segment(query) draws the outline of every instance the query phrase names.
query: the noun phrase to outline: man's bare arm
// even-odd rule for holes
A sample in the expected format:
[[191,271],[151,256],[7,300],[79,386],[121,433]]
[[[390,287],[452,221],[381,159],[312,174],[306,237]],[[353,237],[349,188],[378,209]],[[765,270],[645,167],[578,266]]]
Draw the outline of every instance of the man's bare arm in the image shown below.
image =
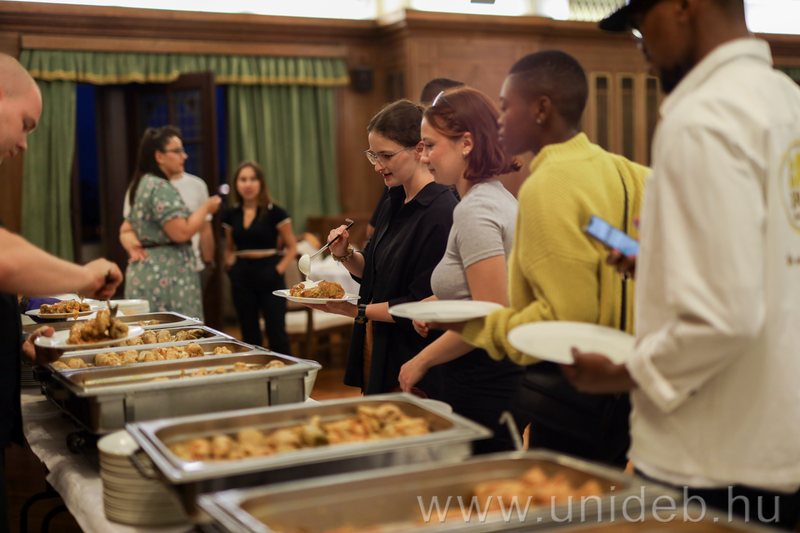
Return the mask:
[[83,266],[77,265],[53,256],[33,245],[20,236],[0,228],[0,248],[3,252],[0,256],[0,291],[29,296],[46,296],[55,294],[77,292],[87,296],[106,298],[111,296],[123,279],[122,273],[116,265],[104,259],[99,259]]

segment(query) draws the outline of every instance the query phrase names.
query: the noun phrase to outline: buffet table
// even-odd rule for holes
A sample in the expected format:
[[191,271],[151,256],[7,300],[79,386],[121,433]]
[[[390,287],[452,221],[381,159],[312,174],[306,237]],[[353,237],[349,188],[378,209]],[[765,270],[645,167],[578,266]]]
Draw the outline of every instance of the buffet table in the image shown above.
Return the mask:
[[60,411],[35,388],[24,388],[21,394],[23,426],[24,434],[33,452],[50,472],[46,479],[61,496],[67,508],[85,533],[182,533],[192,530],[192,525],[164,528],[149,528],[128,526],[108,521],[104,514],[102,482],[100,477],[96,450],[88,451],[83,454],[74,454],[67,449],[66,439],[68,434],[77,431],[76,425],[69,419],[62,417]]

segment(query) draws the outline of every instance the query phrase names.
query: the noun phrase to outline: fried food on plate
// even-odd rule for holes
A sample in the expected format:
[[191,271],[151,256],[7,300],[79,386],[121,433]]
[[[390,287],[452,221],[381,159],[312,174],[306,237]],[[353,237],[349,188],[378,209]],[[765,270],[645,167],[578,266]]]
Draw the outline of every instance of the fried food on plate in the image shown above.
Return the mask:
[[316,282],[302,282],[294,286],[290,291],[290,295],[295,297],[310,298],[341,299],[345,296],[345,292],[342,286],[335,282],[322,281]]

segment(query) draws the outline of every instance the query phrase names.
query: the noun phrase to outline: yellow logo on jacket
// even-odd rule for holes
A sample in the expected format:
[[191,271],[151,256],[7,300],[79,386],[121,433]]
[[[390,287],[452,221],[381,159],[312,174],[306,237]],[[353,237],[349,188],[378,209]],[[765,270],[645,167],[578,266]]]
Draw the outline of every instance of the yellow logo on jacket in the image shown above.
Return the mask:
[[789,148],[784,157],[779,170],[780,185],[785,209],[790,223],[796,231],[800,231],[800,140],[793,143]]

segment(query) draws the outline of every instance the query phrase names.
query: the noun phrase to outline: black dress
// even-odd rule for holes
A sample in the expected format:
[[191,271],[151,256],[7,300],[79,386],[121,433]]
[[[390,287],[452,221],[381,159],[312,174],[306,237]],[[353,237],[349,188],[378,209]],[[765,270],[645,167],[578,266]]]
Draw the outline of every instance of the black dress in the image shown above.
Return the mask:
[[[262,345],[263,341],[259,322],[259,311],[263,314],[267,339],[271,350],[278,353],[290,355],[290,348],[285,328],[286,300],[272,294],[274,290],[286,288],[284,277],[275,270],[283,255],[277,254],[272,256],[256,259],[239,257],[228,272],[231,284],[234,305],[241,328],[244,342],[254,345]],[[241,205],[222,214],[222,225],[230,229],[237,251],[252,250],[276,250],[279,233],[278,227],[290,221],[288,214],[279,206],[270,204],[266,213],[260,207],[255,218],[248,228],[244,228],[244,212]]]
[[[360,284],[360,303],[377,303],[388,302],[390,306],[425,299],[433,294],[430,283],[431,273],[444,255],[453,217],[453,211],[457,203],[448,187],[431,182],[427,185],[409,202],[405,204],[405,192],[402,186],[390,189],[387,200],[381,205],[375,232],[363,251],[365,266],[362,278],[354,277]],[[395,318],[395,323],[371,321],[373,329],[373,347],[369,375],[366,390],[363,383],[364,345],[367,325],[355,324],[348,357],[344,381],[347,385],[359,387],[367,394],[390,392],[399,387],[398,376],[402,366],[439,336],[433,332],[425,339],[415,332],[411,320]],[[432,398],[441,398],[441,384],[440,369],[434,368],[416,385]]]

